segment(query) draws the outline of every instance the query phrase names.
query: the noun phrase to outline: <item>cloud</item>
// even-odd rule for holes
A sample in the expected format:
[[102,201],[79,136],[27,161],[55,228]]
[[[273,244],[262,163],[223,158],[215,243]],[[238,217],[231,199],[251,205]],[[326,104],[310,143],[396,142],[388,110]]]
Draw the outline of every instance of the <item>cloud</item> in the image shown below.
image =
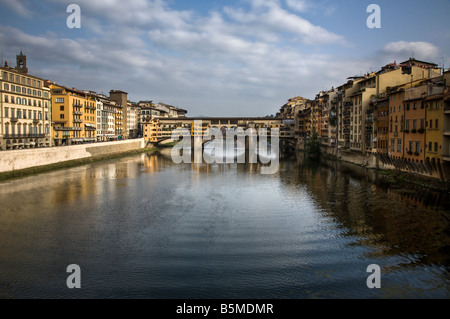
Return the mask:
[[299,12],[304,12],[311,7],[311,4],[306,0],[286,0],[286,4],[292,9]]
[[[318,45],[327,44],[344,44],[345,40],[343,37],[327,30],[319,26],[314,25],[307,20],[282,8],[277,0],[268,1],[256,0],[250,0],[251,10],[247,12],[240,8],[237,9],[229,7],[225,7],[224,12],[232,19],[236,22],[246,26],[246,28],[250,27],[255,30],[254,34],[257,35],[268,32],[278,32],[280,38],[284,32],[301,38],[306,44]],[[298,2],[296,6],[301,6]]]
[[[247,10],[231,7],[214,10],[205,15],[190,11],[172,9],[165,1],[78,0],[83,16],[81,33],[57,31],[52,33],[35,31],[31,34],[12,27],[0,26],[0,46],[18,51],[25,44],[31,73],[68,86],[108,93],[110,89],[120,89],[129,92],[129,98],[135,101],[151,99],[179,106],[188,109],[191,116],[201,114],[216,116],[261,116],[273,113],[289,98],[300,95],[311,98],[321,89],[339,85],[347,75],[361,69],[361,61],[347,61],[330,57],[319,50],[314,54],[306,54],[295,45],[296,41],[315,45],[341,42],[342,37],[311,23],[302,17],[282,9],[280,0],[263,1],[253,0]],[[62,7],[73,1],[47,0]]]
[[400,41],[396,42],[390,42],[382,49],[381,54],[383,56],[387,56],[391,57],[393,56],[401,58],[406,59],[414,55],[417,59],[422,60],[431,60],[436,59],[439,55],[439,48],[433,44],[426,42],[415,42]]
[[28,1],[22,0],[0,0],[0,4],[4,5],[14,12],[16,14],[22,17],[30,17],[32,14],[31,10],[28,9],[29,5]]

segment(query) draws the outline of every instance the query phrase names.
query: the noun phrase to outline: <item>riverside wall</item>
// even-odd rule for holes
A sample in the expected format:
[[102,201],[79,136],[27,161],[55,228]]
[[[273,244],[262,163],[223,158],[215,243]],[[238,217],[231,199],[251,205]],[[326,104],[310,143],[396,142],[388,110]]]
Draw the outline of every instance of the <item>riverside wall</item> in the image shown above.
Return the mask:
[[59,147],[4,151],[0,151],[0,172],[6,172],[34,167],[47,165],[62,162],[87,158],[97,156],[101,156],[126,152],[144,148],[146,144],[143,138],[131,140],[98,143]]
[[[322,146],[322,152],[331,155],[344,162],[345,162],[372,169],[400,171],[419,175],[421,176],[433,178],[441,181],[448,182],[450,181],[450,164],[445,162],[441,163],[414,163],[399,159],[393,159],[387,156],[375,154],[365,154],[361,152],[349,150],[337,149],[333,147]],[[300,138],[296,146],[297,149],[302,151],[306,148],[303,140]]]
[[388,170],[395,170],[420,175],[426,177],[434,178],[446,182],[450,181],[450,166],[446,163],[415,163],[400,159],[393,159],[388,156],[376,154],[365,154],[361,152],[349,150],[345,150],[328,147],[322,147],[322,151],[337,158],[342,161],[373,169]]

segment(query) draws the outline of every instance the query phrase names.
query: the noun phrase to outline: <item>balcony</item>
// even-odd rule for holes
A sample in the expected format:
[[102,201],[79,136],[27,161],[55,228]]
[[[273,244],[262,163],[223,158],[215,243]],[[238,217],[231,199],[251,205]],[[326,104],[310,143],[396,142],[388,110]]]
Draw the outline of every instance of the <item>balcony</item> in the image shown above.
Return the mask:
[[83,112],[75,111],[74,110],[73,115],[78,116],[76,115],[81,115],[79,116],[83,115]]
[[73,122],[76,123],[83,123],[83,120],[79,119],[74,119]]
[[11,123],[15,123],[19,121],[17,120],[20,118],[15,117],[11,117],[10,121]]
[[37,124],[42,120],[37,119],[33,119],[33,124]]

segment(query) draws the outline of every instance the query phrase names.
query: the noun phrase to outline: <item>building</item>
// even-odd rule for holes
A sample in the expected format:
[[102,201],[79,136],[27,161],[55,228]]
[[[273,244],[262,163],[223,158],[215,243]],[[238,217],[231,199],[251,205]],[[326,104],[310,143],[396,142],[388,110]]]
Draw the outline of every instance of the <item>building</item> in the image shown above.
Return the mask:
[[6,150],[43,147],[48,147],[52,146],[51,137],[51,93],[49,88],[45,84],[45,80],[29,74],[28,71],[26,56],[21,52],[16,57],[16,68],[9,67],[7,61],[0,70],[0,150]]
[[128,137],[131,138],[137,138],[139,134],[139,108],[138,104],[130,102],[128,102],[127,105],[127,121]]
[[387,93],[379,94],[378,98],[371,99],[370,106],[373,116],[373,153],[386,156],[388,155],[389,139],[389,98]]
[[126,139],[129,137],[129,133],[127,125],[128,123],[128,102],[127,97],[128,93],[118,90],[110,90],[110,100],[114,101],[116,105],[115,126],[115,135],[120,139]]
[[104,95],[100,94],[96,95],[97,101],[97,110],[96,108],[97,116],[97,141],[109,141],[116,140],[115,131],[115,121],[116,107],[115,102],[110,100],[109,98]]
[[78,90],[74,88],[69,88],[52,82],[48,82],[51,90],[52,98],[52,112],[53,138],[55,146],[70,145],[97,141],[97,99],[95,95],[89,92]]

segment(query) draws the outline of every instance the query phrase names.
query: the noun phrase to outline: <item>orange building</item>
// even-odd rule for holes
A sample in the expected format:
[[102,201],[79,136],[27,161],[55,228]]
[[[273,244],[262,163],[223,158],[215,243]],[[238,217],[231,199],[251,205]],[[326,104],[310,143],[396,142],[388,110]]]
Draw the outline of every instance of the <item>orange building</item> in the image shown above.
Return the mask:
[[405,129],[404,141],[405,145],[404,148],[405,152],[404,157],[408,162],[425,163],[425,133],[426,123],[425,125],[426,116],[425,101],[427,93],[427,85],[423,85],[421,86],[405,90],[405,98],[403,104],[405,119]]

